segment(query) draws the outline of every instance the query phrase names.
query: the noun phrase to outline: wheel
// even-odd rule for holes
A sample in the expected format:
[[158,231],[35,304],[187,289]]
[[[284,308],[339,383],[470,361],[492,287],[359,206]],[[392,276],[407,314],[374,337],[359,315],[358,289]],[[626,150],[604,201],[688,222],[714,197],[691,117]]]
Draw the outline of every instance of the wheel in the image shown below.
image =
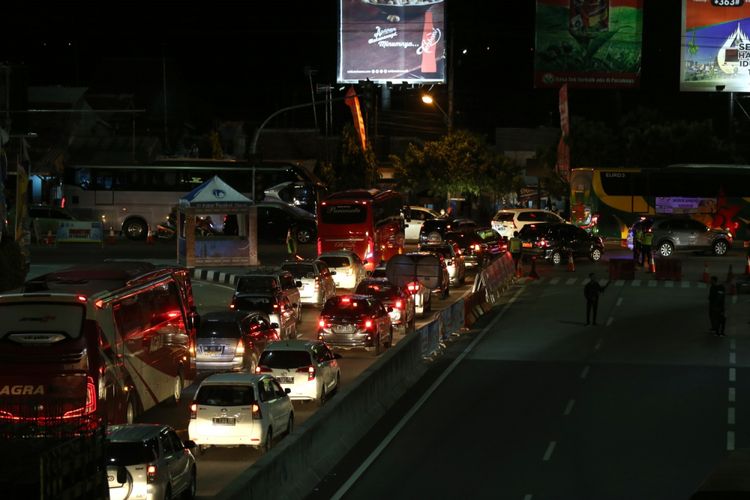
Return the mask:
[[414,332],[416,328],[416,313],[417,312],[413,311],[411,319],[407,324],[406,333]]
[[324,385],[321,390],[321,394],[317,400],[317,404],[319,407],[324,405],[326,398],[326,389]]
[[191,500],[195,499],[197,490],[197,475],[194,467],[191,471],[191,476],[190,483],[184,493],[182,497],[186,500]]
[[298,243],[305,244],[310,242],[313,238],[313,234],[310,228],[304,227],[297,229],[296,235],[296,239]]
[[431,312],[431,293],[430,293],[425,307],[424,307],[423,311],[430,312]]
[[388,341],[386,346],[387,348],[391,348],[393,345],[393,328],[391,327],[390,329]]
[[262,452],[264,453],[268,453],[271,449],[272,447],[273,433],[271,428],[269,428],[267,432],[265,441],[262,448]]
[[173,394],[175,400],[175,404],[179,404],[181,399],[181,395],[184,388],[184,381],[183,376],[181,371],[180,371],[174,381]]
[[445,299],[449,298],[450,290],[450,285],[447,285],[444,290],[442,296],[443,299]]
[[128,219],[123,225],[122,230],[126,237],[131,240],[142,240],[146,238],[148,231],[148,227],[145,221],[141,219]]
[[559,265],[563,262],[563,257],[561,252],[557,250],[553,252],[551,256],[551,260],[554,265]]
[[294,417],[292,413],[290,413],[288,420],[287,430],[287,435],[291,434],[294,428]]
[[726,240],[720,239],[713,243],[713,253],[718,256],[722,256],[726,254],[729,246]]
[[378,336],[376,340],[374,348],[373,353],[375,357],[379,356],[381,353],[381,338],[379,333]]
[[590,258],[592,261],[597,262],[601,259],[602,255],[602,251],[598,248],[595,248],[591,250]]
[[668,241],[664,241],[659,243],[657,247],[658,253],[660,255],[663,257],[667,257],[671,256],[674,250],[674,246]]
[[135,404],[131,395],[128,399],[125,412],[125,422],[128,424],[133,424],[137,415],[137,412]]

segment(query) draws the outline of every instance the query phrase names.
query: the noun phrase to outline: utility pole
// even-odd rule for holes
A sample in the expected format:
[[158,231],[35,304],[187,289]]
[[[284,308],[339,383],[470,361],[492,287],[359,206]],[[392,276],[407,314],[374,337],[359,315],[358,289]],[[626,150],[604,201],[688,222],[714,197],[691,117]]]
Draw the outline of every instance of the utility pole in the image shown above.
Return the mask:
[[163,81],[163,91],[164,111],[163,115],[164,125],[164,146],[165,150],[169,150],[168,139],[168,132],[167,109],[167,93],[166,70],[166,65],[165,56],[164,45],[162,45],[162,59]]

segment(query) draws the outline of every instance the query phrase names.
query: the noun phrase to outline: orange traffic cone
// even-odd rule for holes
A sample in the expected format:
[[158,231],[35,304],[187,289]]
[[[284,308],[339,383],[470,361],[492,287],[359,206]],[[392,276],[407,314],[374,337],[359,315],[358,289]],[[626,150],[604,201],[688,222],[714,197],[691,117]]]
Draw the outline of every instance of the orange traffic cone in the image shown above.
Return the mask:
[[745,269],[745,275],[750,275],[750,255],[748,255]]
[[112,226],[110,226],[109,230],[109,234],[106,241],[107,241],[108,244],[115,244],[116,242],[116,237]]
[[155,243],[153,233],[150,226],[148,228],[146,243],[152,245]]
[[708,270],[708,264],[706,261],[704,264],[704,270],[703,272],[701,281],[705,283],[709,283],[710,282],[710,278]]
[[567,271],[574,272],[575,272],[575,265],[573,256],[572,252],[569,252],[568,256],[568,260]]
[[532,256],[531,263],[531,269],[529,273],[528,277],[532,279],[539,279],[539,276],[536,271],[535,264],[536,260],[536,256]]
[[651,252],[648,252],[645,256],[645,260],[644,260],[647,274],[648,273],[655,273],[655,264],[653,256]]

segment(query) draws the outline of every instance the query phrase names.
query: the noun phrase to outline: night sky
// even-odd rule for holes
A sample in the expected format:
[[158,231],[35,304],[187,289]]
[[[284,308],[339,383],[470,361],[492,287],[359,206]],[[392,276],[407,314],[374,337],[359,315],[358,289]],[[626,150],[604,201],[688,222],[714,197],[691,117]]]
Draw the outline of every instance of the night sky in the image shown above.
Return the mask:
[[[28,85],[88,86],[92,92],[135,94],[138,107],[155,108],[162,96],[163,64],[166,68],[167,91],[170,111],[196,123],[224,120],[262,121],[269,113],[286,106],[308,102],[312,98],[307,70],[313,69],[313,84],[335,84],[338,11],[338,0],[318,2],[244,1],[202,2],[57,2],[53,4],[29,2],[4,10],[2,20],[5,31],[0,49],[0,61],[26,67]],[[456,49],[469,51],[455,58],[455,103],[465,125],[482,129],[498,126],[557,126],[557,92],[532,88],[535,1],[531,0],[448,0],[446,14]],[[716,96],[701,94],[685,95],[678,92],[681,0],[645,0],[642,89],[618,92],[572,90],[570,96],[571,114],[607,120],[636,105],[657,108],[674,117],[711,118],[716,112]]]

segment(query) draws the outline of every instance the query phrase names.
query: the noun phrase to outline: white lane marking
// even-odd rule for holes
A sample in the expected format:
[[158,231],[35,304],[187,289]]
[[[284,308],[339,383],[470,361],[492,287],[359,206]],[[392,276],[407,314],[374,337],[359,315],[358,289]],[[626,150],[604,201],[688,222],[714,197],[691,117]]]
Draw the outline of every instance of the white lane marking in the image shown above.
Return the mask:
[[571,414],[575,401],[574,399],[570,399],[567,404],[564,412],[564,416],[565,414],[566,416]]
[[737,294],[736,296],[735,294],[732,298],[732,304],[736,304],[738,300]]
[[524,500],[531,500],[533,499],[533,495],[531,494],[527,494],[524,496]]
[[613,284],[617,287],[620,287],[624,286],[625,281],[623,280],[618,280]]
[[735,436],[733,431],[728,431],[727,434],[727,451],[733,451],[735,448]]
[[681,287],[684,288],[689,288],[690,286],[690,282],[688,281],[685,281],[681,282]]
[[729,371],[729,381],[732,382],[736,382],[736,369],[734,368],[730,368]]
[[657,281],[653,281],[653,280],[648,282],[648,287],[657,287],[658,283]]
[[640,286],[641,284],[641,280],[639,279],[634,279],[633,281],[632,279],[631,286],[633,287]]
[[543,461],[549,461],[556,445],[556,441],[551,441],[548,446],[545,452],[543,459]]
[[570,285],[575,284],[575,283],[577,280],[577,278],[570,278],[566,280],[566,285]]
[[728,391],[728,401],[734,403],[736,400],[736,393],[735,388],[729,388]]
[[730,350],[732,351],[736,351],[736,338],[735,340],[734,338],[730,340]]
[[611,316],[607,319],[606,326],[610,326],[613,322],[614,318]]
[[585,379],[587,376],[589,371],[589,367],[588,365],[584,367],[580,375],[581,380],[582,379]]
[[550,284],[553,285],[557,285],[555,284],[559,283],[560,279],[559,277],[555,277],[550,280]]
[[730,407],[729,409],[728,407],[728,412],[727,419],[728,425],[734,425],[735,423],[735,409],[734,407]]
[[736,364],[736,353],[734,352],[730,352],[729,357],[729,364]]
[[619,297],[616,303],[616,306],[621,306],[622,302],[623,302],[623,298],[621,297]]
[[602,344],[602,340],[600,338],[595,345],[594,348],[594,350],[599,350]]
[[665,288],[673,288],[674,286],[674,281],[666,281],[665,284]]
[[697,288],[704,289],[702,288],[707,288],[707,284],[702,282],[698,283],[697,284]]
[[474,348],[483,338],[500,320],[506,312],[524,290],[523,286],[516,292],[495,317],[448,367],[429,388],[415,404],[394,427],[388,435],[383,439],[379,445],[365,460],[341,487],[336,491],[331,500],[340,500],[379,456],[406,424],[417,412],[458,365]]

